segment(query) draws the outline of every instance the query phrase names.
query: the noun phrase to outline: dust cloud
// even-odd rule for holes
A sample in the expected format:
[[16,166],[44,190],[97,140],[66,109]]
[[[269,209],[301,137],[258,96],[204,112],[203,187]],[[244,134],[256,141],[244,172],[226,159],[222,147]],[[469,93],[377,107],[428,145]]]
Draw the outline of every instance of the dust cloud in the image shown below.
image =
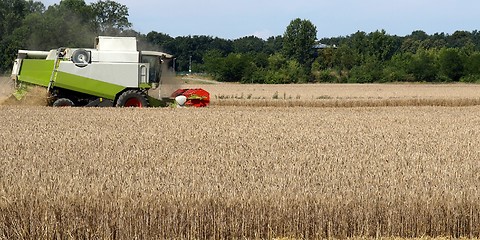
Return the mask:
[[14,91],[14,82],[8,77],[4,77],[0,76],[0,104],[2,104],[10,97],[11,97]]
[[165,98],[166,98],[170,97],[173,92],[180,88],[181,88],[181,81],[177,80],[176,77],[175,71],[170,67],[171,59],[167,60],[166,59],[162,65],[162,74],[160,82],[160,97]]
[[37,86],[33,86],[28,88],[27,93],[19,102],[21,103],[18,105],[33,106],[47,106],[48,104],[48,97],[49,95],[46,88],[45,87]]
[[15,92],[14,82],[8,77],[0,77],[0,105],[9,106],[48,106],[48,94],[46,88],[38,86],[31,86],[27,87],[25,95],[19,100],[12,94]]
[[160,99],[165,98],[170,98],[171,94],[178,89],[181,88],[182,84],[177,78],[176,80],[176,75],[172,67],[171,66],[171,59],[165,59],[161,66],[162,68],[160,82],[159,86],[157,89],[151,90],[149,91],[149,95],[156,98]]

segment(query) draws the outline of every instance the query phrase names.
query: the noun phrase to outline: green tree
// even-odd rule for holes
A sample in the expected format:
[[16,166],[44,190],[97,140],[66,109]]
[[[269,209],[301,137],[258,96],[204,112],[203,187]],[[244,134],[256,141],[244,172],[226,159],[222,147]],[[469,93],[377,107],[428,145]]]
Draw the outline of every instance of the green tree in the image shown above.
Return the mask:
[[416,40],[412,38],[406,38],[402,43],[401,48],[400,46],[400,51],[404,53],[416,53],[418,49],[419,49],[422,43],[420,40]]
[[308,20],[302,20],[299,18],[291,21],[286,30],[284,34],[283,41],[283,54],[289,59],[295,60],[299,63],[305,67],[309,67],[313,61],[314,57],[314,51],[313,47],[316,41],[317,31],[316,27]]
[[221,81],[230,82],[239,82],[243,80],[246,71],[252,61],[252,59],[248,55],[237,53],[230,53],[227,57],[223,57],[218,49],[217,50],[209,51],[205,58],[205,67],[210,74],[214,76],[217,80]]
[[411,35],[407,36],[407,38],[408,38],[419,41],[423,41],[428,39],[429,37],[427,33],[421,30],[416,30],[412,32]]
[[247,53],[251,52],[258,53],[262,52],[265,47],[265,43],[264,40],[254,36],[246,36],[248,37],[244,37],[234,40],[233,43],[233,47],[235,52],[238,53]]
[[480,52],[475,52],[466,58],[465,67],[465,74],[468,75],[480,75]]
[[132,25],[128,19],[129,14],[127,6],[114,1],[108,0],[104,1],[100,1],[91,4],[92,12],[93,10],[94,20],[98,33],[101,34],[116,35],[127,29],[132,27]]
[[376,31],[368,35],[368,39],[369,45],[368,50],[368,54],[375,57],[379,61],[385,61],[390,60],[393,55],[400,49],[401,43],[397,37],[388,35],[384,29],[380,31]]
[[305,73],[304,68],[297,60],[293,59],[289,59],[284,56],[280,53],[276,53],[268,58],[269,65],[267,70],[265,72],[265,83],[274,84],[300,83],[304,83],[309,80],[309,76]]
[[206,52],[203,56],[203,59],[205,71],[216,79],[219,79],[223,69],[225,68],[225,61],[223,61],[224,57],[222,52],[216,49],[207,51]]
[[317,70],[323,69],[332,68],[335,66],[335,51],[338,49],[330,48],[324,48],[326,49],[319,50],[318,56],[314,63],[316,63]]
[[350,75],[348,81],[354,83],[364,83],[383,82],[383,66],[381,62],[375,57],[371,56],[366,59],[365,63],[359,66],[356,66],[351,70]]
[[410,66],[409,63],[413,61],[413,53],[409,52],[404,53],[400,52],[393,56],[391,60],[386,63],[385,64],[383,73],[386,81],[389,82],[411,82],[415,81],[413,74],[407,73]]
[[347,45],[352,49],[359,53],[361,55],[369,54],[368,53],[369,41],[366,33],[362,31],[357,31],[357,32],[349,36],[345,43]]
[[27,46],[32,49],[47,50],[60,47],[93,47],[93,40],[96,35],[95,26],[93,22],[93,13],[91,7],[82,0],[63,0],[58,4],[51,5],[43,14],[32,14],[26,17],[23,24],[24,32],[28,36],[24,36],[27,41]]
[[273,54],[281,51],[283,47],[283,36],[279,35],[280,36],[273,36],[268,38],[265,44],[265,47],[264,52],[268,54]]
[[431,50],[426,50],[420,49],[416,54],[415,53],[409,62],[408,61],[407,72],[408,74],[412,74],[415,78],[416,81],[423,81],[432,82],[437,80],[437,68],[435,64],[435,53]]
[[150,32],[146,35],[146,37],[148,42],[162,47],[168,46],[174,39],[174,38],[169,35],[164,33],[161,33],[154,31]]
[[464,66],[463,60],[459,53],[458,49],[448,48],[444,48],[440,50],[438,58],[439,72],[442,76],[446,77],[449,81],[459,81],[462,76],[463,76]]
[[464,74],[465,76],[460,79],[460,81],[465,82],[480,82],[480,52],[474,52],[465,58],[464,70]]
[[225,56],[226,56],[233,51],[232,43],[230,40],[226,40],[209,36],[185,36],[181,37],[177,37],[168,44],[163,50],[167,51],[172,54],[177,58],[176,62],[180,71],[187,71],[189,67],[190,57],[193,65],[198,66],[202,65],[204,58],[204,54],[211,50],[217,49]]
[[345,70],[349,70],[353,68],[355,66],[361,65],[363,60],[363,56],[360,52],[360,50],[355,48],[348,44],[342,44],[336,49],[335,49],[333,57],[334,67],[335,65],[338,69]]
[[473,42],[471,33],[467,31],[456,31],[450,36],[449,36],[446,38],[448,46],[452,48],[459,48],[463,47],[472,42]]
[[2,39],[6,36],[12,34],[14,30],[22,25],[22,22],[26,15],[36,11],[44,11],[44,6],[42,3],[22,0],[0,0],[0,38]]
[[25,30],[21,28],[26,17],[32,14],[40,14],[45,10],[45,6],[41,2],[20,0],[1,0],[0,3],[0,73],[2,73],[11,70],[12,65],[18,49],[26,47],[25,40]]

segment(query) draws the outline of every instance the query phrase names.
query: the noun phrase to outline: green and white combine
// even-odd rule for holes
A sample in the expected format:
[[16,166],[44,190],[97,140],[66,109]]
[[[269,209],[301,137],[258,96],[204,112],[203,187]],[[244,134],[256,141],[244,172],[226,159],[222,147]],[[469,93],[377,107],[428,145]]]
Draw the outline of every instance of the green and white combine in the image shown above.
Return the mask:
[[[170,54],[152,51],[137,51],[137,39],[133,37],[97,37],[94,49],[82,48],[61,48],[48,51],[39,51],[19,50],[17,59],[15,61],[11,77],[19,84],[26,83],[46,87],[49,93],[52,106],[103,106],[136,107],[159,106],[163,103],[157,96],[148,96],[149,89],[155,89],[161,86],[162,66],[163,61],[173,58]],[[205,96],[205,100],[209,100],[209,96]],[[188,97],[180,96],[188,99]]]

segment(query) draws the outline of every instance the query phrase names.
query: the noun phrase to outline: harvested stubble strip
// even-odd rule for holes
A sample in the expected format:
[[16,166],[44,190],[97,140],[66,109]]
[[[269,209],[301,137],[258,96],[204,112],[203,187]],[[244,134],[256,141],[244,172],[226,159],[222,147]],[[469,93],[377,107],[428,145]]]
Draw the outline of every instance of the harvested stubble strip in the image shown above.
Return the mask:
[[0,206],[0,239],[91,238],[127,239],[258,238],[290,237],[311,239],[333,237],[418,237],[423,236],[480,237],[480,166],[479,161],[480,149],[476,143],[480,137],[480,106],[458,108],[426,107],[372,108],[272,108],[218,107],[206,109],[69,109],[0,107],[0,140]]
[[476,106],[480,105],[480,98],[453,99],[451,98],[425,99],[409,98],[411,99],[319,99],[309,100],[287,99],[288,100],[280,99],[217,99],[211,102],[213,106],[233,106],[256,107],[327,107],[331,108],[346,107],[367,107],[414,106],[442,106],[455,107]]

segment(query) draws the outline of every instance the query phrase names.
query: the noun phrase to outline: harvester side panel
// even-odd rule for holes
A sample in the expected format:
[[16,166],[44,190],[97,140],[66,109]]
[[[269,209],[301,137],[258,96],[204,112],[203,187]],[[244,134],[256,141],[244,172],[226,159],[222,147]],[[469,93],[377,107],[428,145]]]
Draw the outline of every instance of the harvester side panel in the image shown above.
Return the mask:
[[68,73],[62,72],[58,72],[56,80],[54,86],[78,92],[87,94],[98,97],[114,100],[117,94],[125,89],[125,86],[118,85],[84,77]]
[[[126,88],[138,88],[139,84],[140,68],[138,63],[113,63],[109,62],[103,63],[94,63],[87,65],[84,67],[78,67],[73,62],[65,61],[61,62],[58,71],[79,76],[85,78],[89,79],[93,79],[107,83],[123,86]],[[63,78],[57,77],[56,83]]]
[[137,39],[134,37],[119,37],[103,36],[99,36],[96,40],[96,46],[94,47],[100,51],[131,51],[136,52],[137,50]]
[[[127,88],[139,88],[142,75],[148,75],[148,64],[140,63],[113,63],[109,62],[103,63],[95,62],[82,67],[76,66],[72,61],[61,61],[58,70],[54,79],[53,87],[58,87],[98,97],[114,100],[117,94]],[[21,81],[41,86],[48,87],[54,64],[54,60],[28,59],[23,59],[18,79]]]
[[29,83],[46,87],[48,86],[52,72],[53,67],[55,62],[52,60],[27,59],[23,59],[20,68],[20,73],[18,77],[20,81]]
[[103,52],[95,51],[91,51],[92,57],[92,62],[102,62],[107,63],[105,62],[114,63],[138,63],[139,58],[139,54],[138,52],[134,52],[118,51],[114,52],[102,51]]

